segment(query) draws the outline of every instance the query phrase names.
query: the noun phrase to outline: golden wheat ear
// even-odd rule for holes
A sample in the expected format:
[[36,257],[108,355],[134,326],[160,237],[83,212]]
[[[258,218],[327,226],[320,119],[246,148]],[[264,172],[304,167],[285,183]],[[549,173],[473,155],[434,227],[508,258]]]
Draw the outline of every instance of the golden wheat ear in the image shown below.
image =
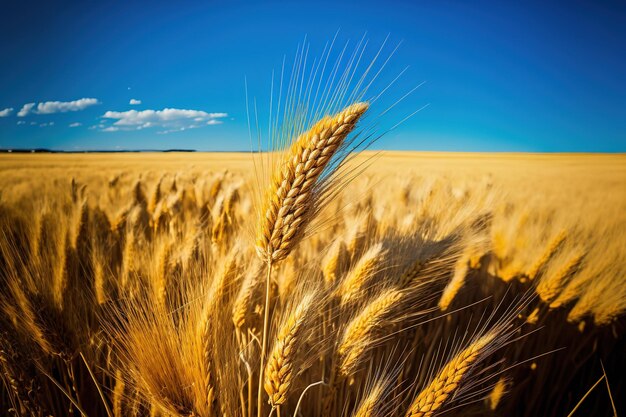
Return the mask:
[[264,262],[273,263],[284,259],[303,236],[304,230],[309,223],[315,211],[315,204],[323,192],[326,180],[333,176],[325,172],[331,162],[355,127],[358,121],[369,107],[368,103],[356,103],[347,107],[337,114],[325,117],[313,125],[311,129],[298,137],[285,153],[276,168],[262,206],[256,237],[256,248],[259,256]]
[[414,400],[406,414],[406,417],[430,417],[439,413],[447,401],[455,396],[463,380],[472,369],[472,368],[485,354],[490,346],[494,341],[496,337],[496,333],[489,333],[484,336],[476,340],[450,360],[435,377],[426,388],[424,388]]
[[314,305],[315,298],[312,293],[305,296],[288,316],[280,328],[273,348],[266,366],[265,373],[264,388],[269,398],[270,404],[274,407],[284,404],[288,398],[294,376],[298,373],[298,348],[303,347],[303,334],[311,318],[311,310]]

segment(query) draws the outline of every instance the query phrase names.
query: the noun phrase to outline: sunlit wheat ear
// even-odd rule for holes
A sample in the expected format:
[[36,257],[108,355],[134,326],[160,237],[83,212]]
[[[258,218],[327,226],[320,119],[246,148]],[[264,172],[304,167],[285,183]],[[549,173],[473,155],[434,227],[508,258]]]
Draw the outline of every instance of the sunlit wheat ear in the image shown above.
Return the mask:
[[167,295],[168,283],[169,263],[172,256],[173,249],[170,242],[164,241],[157,248],[156,265],[155,275],[152,281],[154,288],[154,295],[157,301],[161,306],[165,306]]
[[567,232],[564,230],[551,239],[544,251],[541,255],[532,265],[527,274],[530,279],[534,279],[538,277],[542,272],[547,264],[561,248],[567,237]]
[[384,292],[369,304],[349,322],[344,332],[338,348],[338,353],[341,358],[339,367],[341,375],[346,376],[353,374],[363,360],[368,350],[376,341],[377,334],[381,329],[390,312],[399,305],[402,299],[402,291],[391,289]]
[[587,317],[592,318],[595,325],[600,326],[607,325],[618,319],[626,308],[626,288],[623,286],[615,288],[610,288],[610,280],[603,280],[597,276],[593,276],[589,279],[596,281],[582,292],[578,300],[568,314],[567,319],[569,323],[576,323],[580,322]]
[[585,256],[585,251],[576,253],[552,273],[547,273],[542,276],[541,280],[537,286],[536,291],[540,298],[545,302],[550,303],[559,295],[567,283],[569,278],[580,268]]
[[478,361],[488,352],[491,345],[496,340],[497,332],[490,332],[475,341],[449,361],[439,372],[426,388],[423,389],[414,400],[406,413],[406,417],[429,417],[434,415],[442,410],[448,400],[454,397],[462,384]]
[[125,385],[124,377],[122,373],[121,369],[117,368],[115,372],[115,382],[112,397],[113,412],[114,416],[122,416],[123,403],[124,399],[125,389]]
[[331,285],[335,283],[342,269],[349,259],[349,254],[344,243],[341,239],[337,239],[331,246],[322,262],[322,270],[325,282],[329,285]]
[[261,304],[261,285],[263,278],[264,269],[263,264],[254,264],[251,270],[246,273],[241,287],[234,301],[233,308],[233,322],[237,328],[241,329],[246,328],[251,328],[255,326],[258,319],[257,306]]
[[[368,393],[361,401],[358,407],[354,413],[352,417],[378,417],[384,415],[381,411],[382,409],[381,403],[384,395],[386,387],[381,383],[377,383]],[[384,383],[389,382],[387,381],[383,381]]]
[[454,270],[454,274],[444,289],[438,304],[439,308],[443,311],[446,311],[449,307],[457,294],[463,286],[469,269],[470,257],[469,253],[465,252],[459,259],[456,264]]
[[162,195],[162,184],[163,180],[165,177],[165,175],[162,175],[159,179],[158,183],[157,183],[153,192],[151,195],[150,200],[148,204],[148,211],[153,214],[154,214],[157,204],[161,201]]
[[342,305],[346,305],[351,303],[358,299],[362,292],[369,287],[371,279],[376,273],[382,269],[387,252],[382,243],[378,243],[369,248],[361,257],[353,268],[348,272],[338,288],[338,295],[340,296]]
[[361,214],[356,218],[354,219],[352,224],[348,230],[346,241],[347,242],[346,247],[349,254],[353,259],[361,253],[365,246],[367,239],[367,235],[370,218],[366,215]]
[[314,297],[312,293],[304,297],[280,328],[273,348],[268,360],[265,371],[264,388],[269,397],[270,405],[275,406],[284,404],[288,397],[294,375],[297,374],[297,362],[298,346],[301,341],[302,334],[305,329],[307,319],[310,318]]
[[283,156],[271,180],[271,184],[265,197],[257,230],[256,247],[259,257],[264,261],[270,263],[276,262],[285,258],[302,237],[305,229],[314,214],[316,202],[324,191],[329,176],[323,173],[358,121],[368,108],[368,103],[357,103],[349,106],[337,114],[323,118],[293,143]]
[[493,388],[487,400],[489,407],[492,411],[496,410],[502,399],[505,395],[507,391],[509,381],[504,377],[500,377],[499,379]]

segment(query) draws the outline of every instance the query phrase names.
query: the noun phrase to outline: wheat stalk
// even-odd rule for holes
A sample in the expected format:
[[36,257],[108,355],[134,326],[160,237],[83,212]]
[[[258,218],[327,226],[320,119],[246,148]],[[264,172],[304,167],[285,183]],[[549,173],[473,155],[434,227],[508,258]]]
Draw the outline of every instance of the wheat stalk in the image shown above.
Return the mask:
[[352,259],[359,255],[365,246],[367,238],[367,234],[370,218],[365,215],[361,215],[355,219],[354,222],[348,230],[347,234],[346,247]]
[[354,103],[335,115],[325,117],[313,125],[311,129],[303,134],[290,146],[272,177],[270,185],[267,191],[257,228],[256,250],[258,255],[267,265],[265,291],[264,314],[257,400],[257,416],[261,417],[262,409],[262,386],[269,320],[269,300],[271,272],[273,264],[285,259],[302,237],[304,230],[313,216],[316,207],[316,203],[323,194],[325,181],[320,181],[324,171],[368,107],[368,103]]
[[[202,371],[205,378],[205,391],[207,395],[206,403],[208,408],[212,409],[215,398],[215,376],[213,358],[218,336],[215,323],[214,318],[218,316],[218,309],[222,307],[221,302],[228,290],[228,286],[235,280],[238,268],[237,247],[235,247],[228,255],[221,265],[209,288],[205,303],[199,322],[199,332],[201,340],[201,346],[203,353]],[[243,317],[237,323],[241,322],[245,323],[245,316],[247,312],[244,308]],[[245,300],[240,302],[245,304]]]

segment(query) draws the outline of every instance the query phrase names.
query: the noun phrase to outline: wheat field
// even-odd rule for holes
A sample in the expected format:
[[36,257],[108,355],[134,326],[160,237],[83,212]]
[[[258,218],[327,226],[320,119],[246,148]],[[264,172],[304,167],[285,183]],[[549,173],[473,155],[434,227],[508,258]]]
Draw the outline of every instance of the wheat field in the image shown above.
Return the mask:
[[343,136],[366,109],[354,107],[339,121],[332,119],[273,159],[280,163],[264,183],[257,174],[264,155],[224,153],[0,154],[0,414],[23,416],[283,416],[433,416],[444,415],[527,416],[616,415],[624,403],[626,280],[626,157],[622,155],[567,155],[364,152],[346,163],[340,187],[325,170]]

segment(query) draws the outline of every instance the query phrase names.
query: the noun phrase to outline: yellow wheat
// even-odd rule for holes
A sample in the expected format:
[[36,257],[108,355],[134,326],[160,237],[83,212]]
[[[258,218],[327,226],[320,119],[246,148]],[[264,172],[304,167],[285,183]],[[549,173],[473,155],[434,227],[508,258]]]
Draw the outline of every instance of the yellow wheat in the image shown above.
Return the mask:
[[256,247],[261,259],[268,262],[274,262],[285,258],[301,238],[304,229],[312,218],[314,203],[319,194],[318,181],[324,170],[368,107],[367,103],[356,103],[334,115],[323,118],[294,142],[284,156],[273,177],[261,211],[262,216],[258,224]]
[[429,384],[428,386],[421,391],[412,403],[406,415],[408,417],[430,417],[442,409],[446,402],[453,396],[462,383],[464,378],[494,339],[496,335],[495,333],[489,333],[475,341],[449,361]]

